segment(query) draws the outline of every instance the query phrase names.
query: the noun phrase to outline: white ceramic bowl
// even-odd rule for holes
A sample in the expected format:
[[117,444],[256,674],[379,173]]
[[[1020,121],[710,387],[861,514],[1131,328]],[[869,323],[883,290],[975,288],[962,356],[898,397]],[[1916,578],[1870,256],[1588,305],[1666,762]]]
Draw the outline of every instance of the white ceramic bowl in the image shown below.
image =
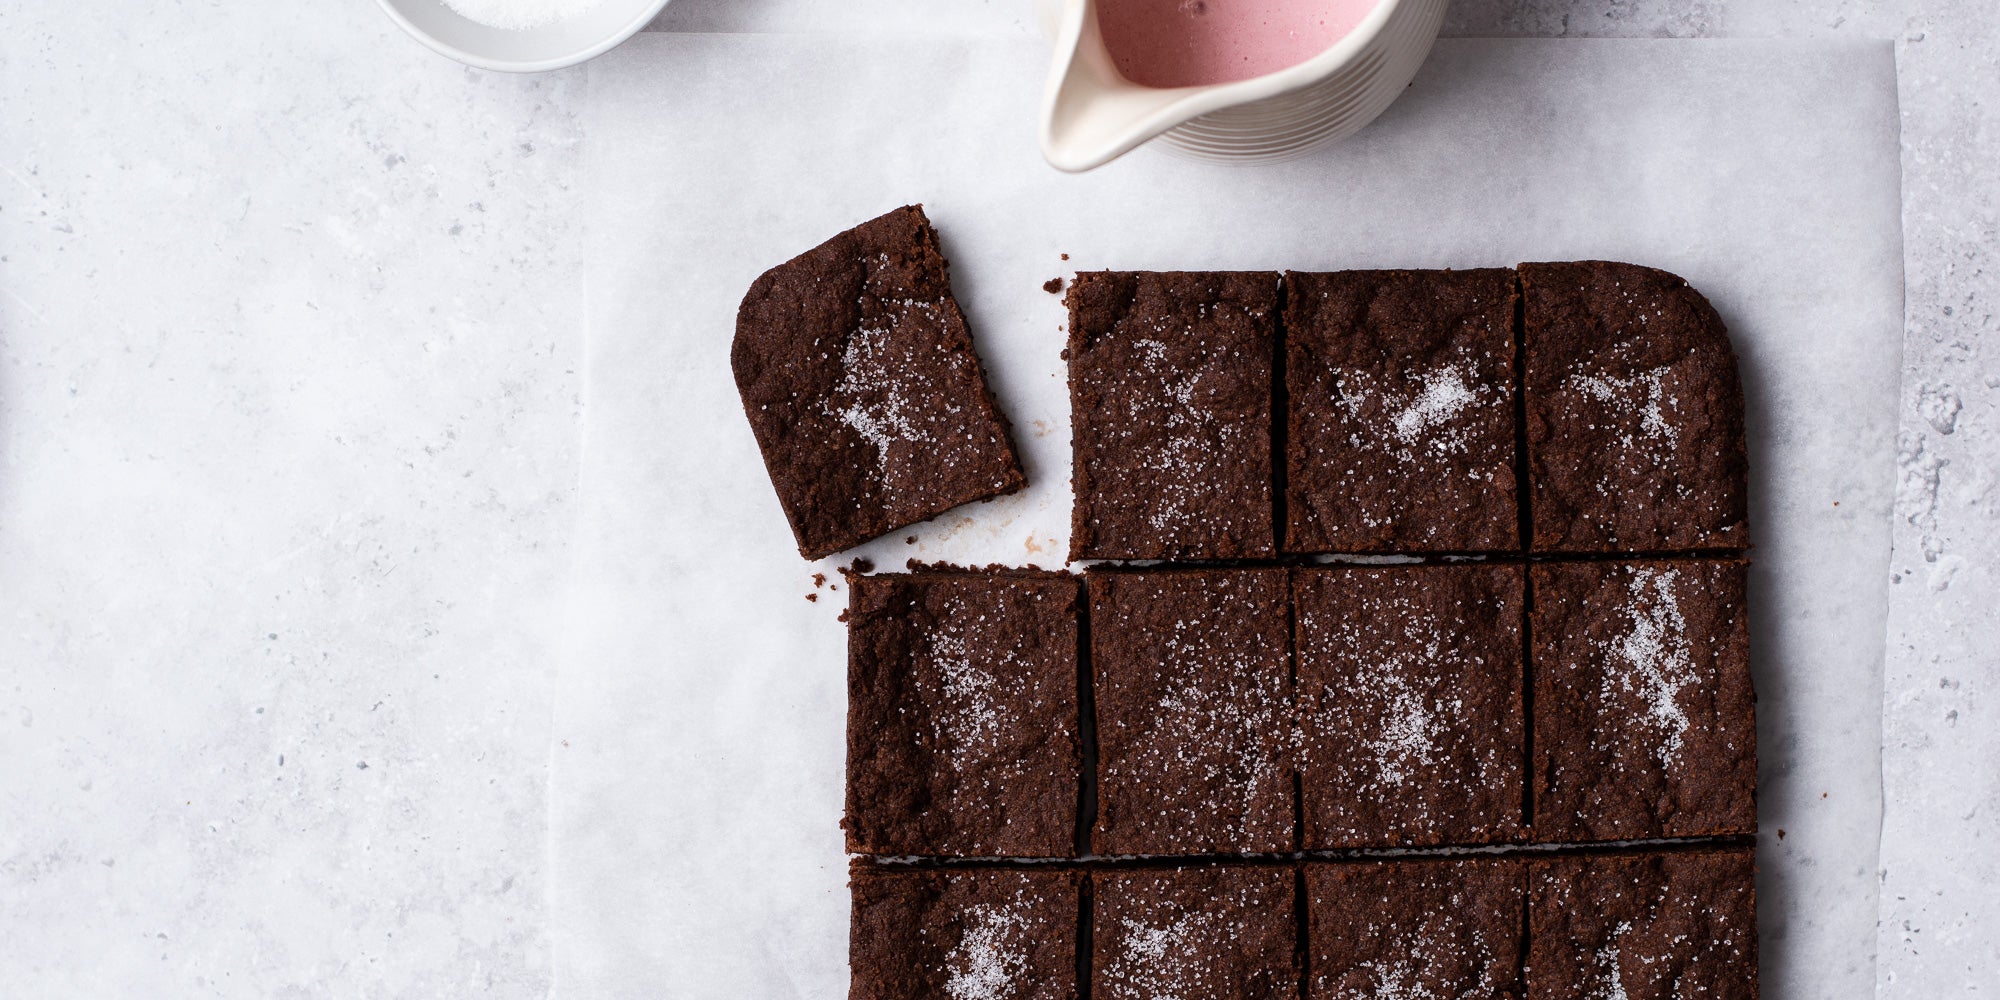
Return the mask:
[[1045,157],[1058,168],[1073,171],[1092,169],[1155,137],[1175,152],[1195,158],[1239,162],[1280,160],[1352,134],[1379,116],[1408,85],[1427,56],[1441,27],[1447,0],[1384,0],[1348,35],[1320,54],[1298,65],[1247,80],[1207,86],[1152,88],[1131,83],[1118,74],[1098,31],[1093,0],[1059,0],[1051,13],[1057,47],[1042,106],[1041,143]]
[[606,52],[645,27],[666,5],[669,0],[600,0],[594,7],[574,17],[527,29],[502,29],[480,24],[454,11],[440,0],[377,0],[385,12],[411,36],[442,55],[479,68],[515,72],[538,72],[571,66]]

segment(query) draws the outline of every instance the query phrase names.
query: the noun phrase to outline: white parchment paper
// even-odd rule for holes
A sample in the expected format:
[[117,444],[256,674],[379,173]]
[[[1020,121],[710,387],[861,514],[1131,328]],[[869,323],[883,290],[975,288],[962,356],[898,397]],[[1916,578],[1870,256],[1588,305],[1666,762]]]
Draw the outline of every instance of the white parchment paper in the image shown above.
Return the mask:
[[761,270],[890,207],[921,200],[943,233],[956,289],[1023,449],[1031,489],[857,550],[889,568],[908,558],[1058,564],[1067,541],[1068,433],[1059,299],[1040,284],[1076,269],[1511,265],[1520,260],[1606,257],[1667,267],[1705,291],[1732,327],[1749,395],[1754,500],[1753,653],[1760,698],[1763,984],[1771,998],[1857,996],[1871,993],[1880,790],[1879,710],[1901,316],[1896,90],[1891,47],[1841,42],[1445,40],[1406,97],[1360,137],[1295,163],[1248,168],[1192,164],[1145,151],[1082,178],[1056,174],[1037,158],[1032,130],[1045,53],[1030,43],[651,34],[593,63],[590,75],[587,428],[571,633],[554,717],[552,841],[558,989],[563,997],[843,997],[847,984],[845,862],[839,830],[843,774],[845,593],[816,588],[795,550],[736,399],[726,356],[738,298]]

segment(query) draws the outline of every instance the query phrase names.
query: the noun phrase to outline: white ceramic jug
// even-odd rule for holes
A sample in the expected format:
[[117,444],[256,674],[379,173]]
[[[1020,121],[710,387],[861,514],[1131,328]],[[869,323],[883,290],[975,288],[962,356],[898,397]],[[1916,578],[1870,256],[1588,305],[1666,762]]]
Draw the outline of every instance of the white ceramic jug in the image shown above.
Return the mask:
[[1348,136],[1379,116],[1410,82],[1435,42],[1448,0],[1382,0],[1353,31],[1320,54],[1298,65],[1247,80],[1206,86],[1155,88],[1130,83],[1119,74],[1099,32],[1094,0],[1043,0],[1044,21],[1055,38],[1054,58],[1045,90],[1040,138],[1045,159],[1063,171],[1082,171],[1097,167],[1155,137],[1184,154],[1203,159],[1263,162],[1295,156],[1317,145]]

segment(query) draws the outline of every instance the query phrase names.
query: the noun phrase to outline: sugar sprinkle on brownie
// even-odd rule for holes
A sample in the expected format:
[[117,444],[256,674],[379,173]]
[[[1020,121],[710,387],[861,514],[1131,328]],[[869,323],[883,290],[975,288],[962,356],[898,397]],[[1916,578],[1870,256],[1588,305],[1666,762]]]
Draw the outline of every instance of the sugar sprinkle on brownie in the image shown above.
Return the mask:
[[1287,272],[1284,317],[1288,411],[1286,550],[1294,552],[1422,552],[1510,550],[1518,547],[1515,468],[1514,344],[1515,278],[1509,270]]
[[1081,584],[1061,572],[922,570],[909,574],[850,576],[847,805],[844,821],[849,851],[887,855],[1053,857],[1073,854],[1081,763],[1076,698]]
[[989,390],[963,316],[951,293],[945,260],[920,206],[907,206],[856,227],[765,273],[752,286],[740,306],[730,360],[742,401],[802,556],[814,560],[971,502],[1018,491],[1026,484],[1002,417]]
[[1094,910],[1092,996],[1104,1000],[1295,1000],[1298,983],[1293,869],[1289,867],[1219,866],[1092,874]]
[[1098,815],[1091,845],[1099,854],[1267,853],[1293,850],[1293,763],[1296,729],[1289,672],[1288,575],[1283,569],[1213,569],[1091,573],[1088,578],[1098,751]]
[[928,1000],[941,996],[954,1000],[1072,1000],[1076,995],[1075,935],[1082,874],[1073,872],[895,870],[860,860],[851,870],[852,914],[850,940],[851,1000]]
[[1317,864],[1305,866],[1308,912],[1309,983],[1305,1000],[1420,1000],[1424,998],[1499,998],[1520,996],[1524,865],[1509,859],[1476,858]]
[[1750,847],[1634,855],[1586,856],[1530,863],[1530,943],[1527,979],[1529,997],[1586,997],[1631,1000],[1755,1000],[1759,995],[1754,856]]
[[1545,552],[1637,552],[1743,548],[1748,546],[1744,401],[1734,352],[1720,317],[1706,299],[1679,277],[1657,269],[1602,261],[1522,264],[1525,376],[1533,549]]
[[1532,568],[1534,659],[1534,818],[1536,839],[1555,842],[1746,834],[1755,832],[1756,729],[1745,607],[1746,564],[1738,560],[1682,560],[1627,563],[1591,562],[1540,564]]
[[1520,834],[1522,774],[1526,755],[1520,654],[1524,580],[1519,566],[1443,565],[1395,567],[1323,567],[1296,570],[1293,585],[1298,684],[1304,742],[1300,752],[1305,849],[1481,844],[1513,840]]
[[1068,295],[1070,334],[1067,349],[1072,409],[1073,482],[1075,497],[1070,554],[1072,559],[1225,559],[1273,555],[1271,413],[1279,287],[1277,275],[1263,272],[1088,272],[1077,275]]

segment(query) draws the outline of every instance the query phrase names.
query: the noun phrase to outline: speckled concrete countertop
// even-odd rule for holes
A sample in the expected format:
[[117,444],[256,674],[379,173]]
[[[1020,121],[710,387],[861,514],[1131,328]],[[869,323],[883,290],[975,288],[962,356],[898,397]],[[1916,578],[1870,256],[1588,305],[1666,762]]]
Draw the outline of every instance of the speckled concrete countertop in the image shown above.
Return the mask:
[[[0,1],[0,458],[0,996],[548,996],[545,817],[549,667],[575,487],[582,294],[576,264],[579,70],[524,78],[462,70],[407,41],[370,5],[85,5]],[[1988,344],[2000,295],[2000,17],[1985,0],[1458,0],[1446,32],[1459,35],[1818,36],[1897,38],[1903,109],[1907,315],[1899,496],[1884,698],[1885,843],[1877,967],[1880,996],[1921,998],[2000,989],[2000,855],[1984,831],[2000,800],[1998,513],[2000,349]],[[674,1],[655,28],[685,30],[1032,32],[1027,0]]]

